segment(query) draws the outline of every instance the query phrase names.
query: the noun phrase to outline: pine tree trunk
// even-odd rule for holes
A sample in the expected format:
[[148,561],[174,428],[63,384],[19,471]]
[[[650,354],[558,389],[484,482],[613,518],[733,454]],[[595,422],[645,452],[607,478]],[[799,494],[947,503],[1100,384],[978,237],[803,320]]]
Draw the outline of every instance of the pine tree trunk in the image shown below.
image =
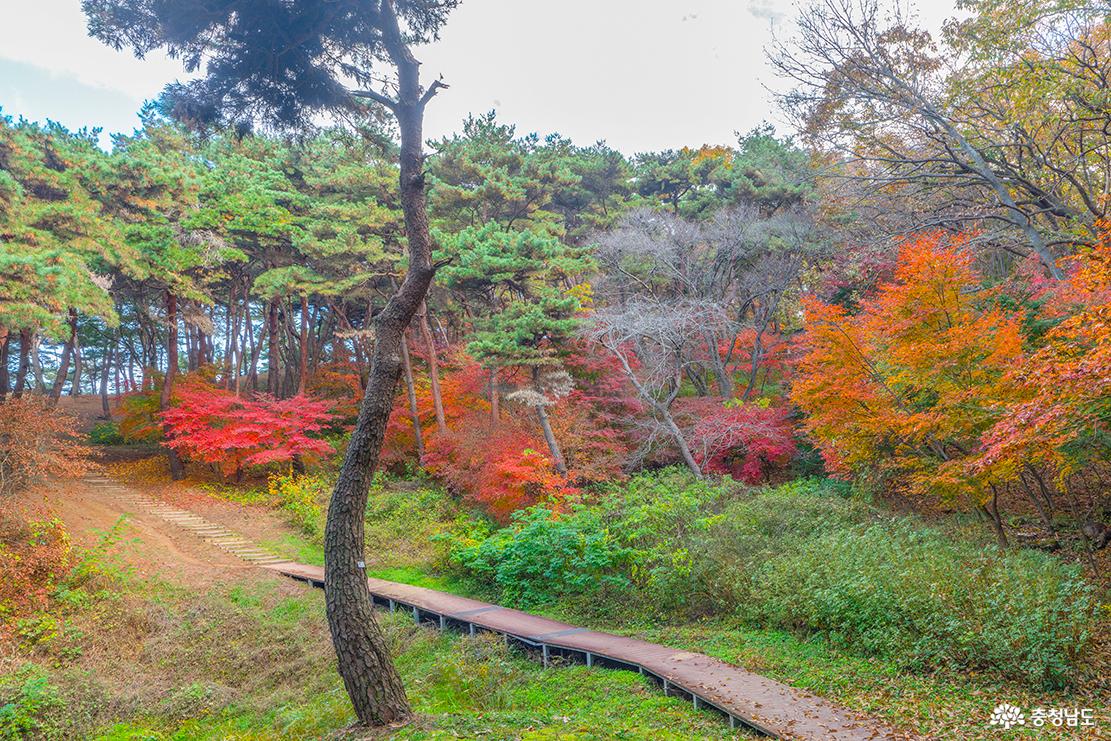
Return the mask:
[[36,335],[33,340],[31,348],[31,352],[32,366],[36,391],[39,393],[46,393],[46,388],[42,364],[39,350],[40,338]]
[[270,300],[267,321],[268,351],[268,369],[267,390],[269,394],[276,397],[279,390],[279,372],[280,362],[279,358],[278,321],[278,300],[276,298]]
[[70,334],[63,348],[59,366],[49,397],[51,404],[56,404],[61,396],[68,372],[74,345],[76,341],[77,323],[77,315],[76,310],[71,308],[69,312],[69,318]]
[[9,330],[0,327],[0,401],[4,400],[7,396],[10,390],[10,382],[8,365],[11,343],[11,334]]
[[308,301],[307,296],[302,295],[301,299],[300,316],[299,353],[298,386],[298,394],[305,394],[308,372],[309,337],[308,328],[309,320]]
[[[177,297],[168,289],[165,294],[165,299],[167,334],[166,346],[167,354],[167,364],[160,396],[160,410],[164,412],[170,408],[171,404],[173,387],[178,371],[178,338]],[[184,478],[184,465],[177,451],[167,446],[167,456],[172,480],[180,480]],[[169,428],[164,425],[163,430],[167,438],[169,437]]]
[[75,397],[80,396],[81,392],[80,388],[83,365],[82,349],[80,345],[80,338],[75,332],[73,340],[73,375],[71,383],[70,396]]
[[26,378],[29,369],[30,361],[30,353],[33,340],[33,333],[28,329],[24,329],[20,331],[20,352],[16,378],[14,385],[13,396],[17,398],[21,397],[25,388]]
[[325,591],[327,615],[337,657],[337,665],[360,723],[376,726],[407,722],[413,715],[401,681],[373,612],[365,570],[365,544],[364,521],[368,490],[377,462],[402,369],[401,345],[404,331],[424,300],[433,276],[432,249],[426,206],[422,126],[424,105],[436,90],[422,91],[419,82],[419,65],[403,39],[392,0],[385,0],[379,5],[383,23],[383,46],[398,70],[398,99],[390,106],[398,121],[401,141],[399,183],[407,239],[408,269],[402,284],[374,319],[375,342],[365,396],[331,500],[325,530]]
[[423,301],[419,307],[417,317],[422,338],[426,347],[429,367],[431,390],[438,433],[442,434],[446,433],[446,423],[439,380],[438,361],[435,342],[432,335],[427,316],[427,305]]
[[116,348],[117,333],[114,333],[106,344],[103,359],[103,366],[101,370],[100,391],[103,418],[107,420],[111,420],[111,410],[109,400],[108,387],[111,367],[113,363],[113,358]]
[[424,447],[423,440],[411,363],[407,340],[403,334],[401,343],[404,377],[415,441],[415,446],[418,458],[418,464],[422,464],[424,457]]

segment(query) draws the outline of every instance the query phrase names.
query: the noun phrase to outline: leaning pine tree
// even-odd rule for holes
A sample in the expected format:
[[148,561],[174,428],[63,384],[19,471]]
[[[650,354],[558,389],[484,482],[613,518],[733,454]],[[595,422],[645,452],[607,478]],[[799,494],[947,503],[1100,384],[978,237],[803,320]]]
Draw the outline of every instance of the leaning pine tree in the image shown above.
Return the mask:
[[[434,273],[426,204],[422,132],[424,107],[442,86],[438,81],[422,88],[412,46],[433,39],[458,0],[311,0],[104,0],[83,0],[91,34],[117,48],[129,47],[139,56],[160,47],[183,61],[190,72],[206,64],[204,77],[169,86],[163,96],[163,106],[181,120],[196,123],[244,123],[250,120],[278,128],[307,127],[314,113],[358,109],[367,98],[387,108],[398,121],[400,134],[400,194],[406,226],[408,269],[403,281],[374,321],[375,343],[365,396],[329,508],[325,536],[325,585],[327,614],[341,674],[360,722],[369,726],[405,723],[411,716],[411,708],[373,612],[364,570],[364,514],[370,481],[377,464],[385,430],[402,369],[401,345],[404,331],[426,295]],[[392,84],[380,91],[371,88],[383,64],[393,68]]]

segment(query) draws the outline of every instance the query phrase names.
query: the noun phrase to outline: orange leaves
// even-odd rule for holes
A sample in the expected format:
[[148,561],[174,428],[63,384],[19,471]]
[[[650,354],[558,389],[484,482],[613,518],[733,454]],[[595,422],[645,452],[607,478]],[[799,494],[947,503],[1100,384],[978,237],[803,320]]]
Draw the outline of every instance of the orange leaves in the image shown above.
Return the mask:
[[78,476],[86,470],[87,452],[75,439],[74,418],[52,406],[46,399],[39,397],[10,398],[0,403],[0,496],[12,493],[40,478],[51,476]]
[[876,467],[899,473],[915,492],[982,500],[988,480],[972,475],[966,464],[980,447],[980,436],[995,422],[1000,404],[1013,394],[1008,373],[1023,359],[1019,318],[994,306],[995,294],[980,287],[964,238],[929,232],[907,242],[902,248],[894,280],[879,287],[875,295],[863,302],[857,315],[849,315],[841,308],[812,300],[805,302],[807,331],[792,398],[808,414],[804,426],[836,469],[857,471]]
[[1102,220],[1098,225],[1101,237],[1094,246],[1074,259],[1068,279],[1051,288],[1046,304],[1049,315],[1072,314],[1048,332],[1043,346],[1010,372],[1009,379],[1015,386],[1015,400],[984,437],[984,454],[975,469],[1006,480],[1016,478],[1026,464],[1049,464],[1063,476],[1091,461],[1105,461],[1109,453],[1108,429],[1111,424],[1111,223]]

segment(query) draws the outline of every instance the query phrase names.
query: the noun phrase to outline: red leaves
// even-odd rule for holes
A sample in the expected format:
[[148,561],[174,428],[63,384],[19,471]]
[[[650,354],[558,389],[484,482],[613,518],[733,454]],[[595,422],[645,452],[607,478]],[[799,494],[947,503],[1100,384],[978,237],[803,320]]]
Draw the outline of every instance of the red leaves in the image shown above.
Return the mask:
[[703,471],[709,473],[729,474],[742,481],[753,484],[766,480],[770,473],[789,464],[797,452],[788,411],[785,407],[766,406],[757,403],[739,404],[723,404],[719,398],[697,398],[683,401],[682,412],[693,417],[689,439],[692,452]]
[[179,384],[175,391],[176,405],[160,416],[170,432],[167,444],[189,459],[217,465],[224,475],[238,474],[244,467],[292,460],[296,456],[326,455],[335,451],[327,442],[311,435],[322,431],[335,416],[329,412],[330,402],[302,396],[279,400],[264,396],[249,400],[195,380]]

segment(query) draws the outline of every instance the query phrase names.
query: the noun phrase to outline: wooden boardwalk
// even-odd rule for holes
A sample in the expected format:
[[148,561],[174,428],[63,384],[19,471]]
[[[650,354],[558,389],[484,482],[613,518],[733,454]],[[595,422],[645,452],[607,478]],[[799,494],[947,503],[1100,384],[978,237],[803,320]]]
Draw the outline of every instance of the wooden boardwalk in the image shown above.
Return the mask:
[[[816,741],[899,739],[908,738],[861,714],[857,714],[817,696],[702,654],[687,652],[621,636],[594,631],[499,606],[430,589],[370,578],[370,590],[376,605],[390,610],[411,612],[415,620],[474,634],[478,631],[494,632],[539,654],[545,664],[557,657],[594,665],[638,671],[656,680],[666,693],[691,699],[695,706],[718,710],[732,726],[745,725],[769,736],[785,739],[812,739]],[[280,574],[323,587],[323,568],[286,562],[261,565]]]

